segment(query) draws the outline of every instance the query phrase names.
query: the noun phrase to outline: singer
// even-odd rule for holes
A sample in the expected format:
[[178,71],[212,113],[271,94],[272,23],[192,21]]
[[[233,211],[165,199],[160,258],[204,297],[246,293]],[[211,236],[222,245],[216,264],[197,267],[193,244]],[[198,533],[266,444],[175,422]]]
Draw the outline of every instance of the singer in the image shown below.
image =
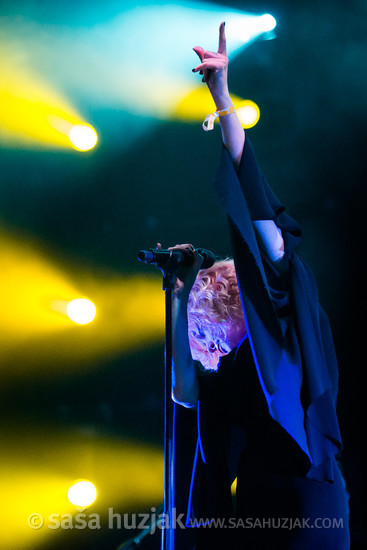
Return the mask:
[[[294,252],[301,239],[301,230],[272,192],[259,168],[247,135],[243,131],[228,92],[225,27],[223,22],[220,26],[218,52],[213,52],[194,47],[201,61],[192,71],[202,75],[217,108],[223,140],[223,151],[215,187],[220,202],[228,215],[233,259],[225,259],[206,269],[201,269],[202,256],[189,244],[177,245],[171,249],[191,251],[193,261],[178,266],[173,301],[173,396],[178,414],[197,421],[197,444],[191,478],[187,491],[187,526],[195,540],[193,544],[177,543],[177,548],[216,549],[347,550],[349,546],[347,492],[337,461],[341,448],[341,441],[336,414],[338,373],[331,333],[326,315],[318,304],[317,290],[312,273]],[[184,449],[183,433],[176,430],[176,448]],[[185,479],[177,456],[176,478]],[[231,484],[237,478],[236,498],[233,506]]]

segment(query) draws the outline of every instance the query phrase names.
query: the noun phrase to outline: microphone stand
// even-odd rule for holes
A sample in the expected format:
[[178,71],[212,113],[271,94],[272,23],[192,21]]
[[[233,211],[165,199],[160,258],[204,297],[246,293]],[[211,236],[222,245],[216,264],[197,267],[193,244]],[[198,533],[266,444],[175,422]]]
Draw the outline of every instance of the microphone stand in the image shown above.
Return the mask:
[[[165,421],[164,428],[164,492],[163,521],[161,543],[161,550],[174,550],[175,544],[174,538],[176,514],[174,514],[174,481],[174,419],[175,407],[171,396],[172,386],[172,292],[174,289],[176,278],[175,273],[179,264],[184,261],[184,257],[175,250],[171,250],[166,260],[166,253],[159,258],[154,257],[155,252],[159,257],[159,251],[149,250],[147,251],[140,251],[138,255],[138,259],[157,266],[162,271],[163,277],[163,283],[162,287],[165,292],[165,393],[164,416]],[[203,267],[211,267],[214,263],[216,259],[215,255],[211,252],[203,249],[197,249],[198,252],[204,256],[204,260]]]
[[174,530],[173,519],[174,497],[174,421],[174,405],[171,394],[172,390],[172,294],[175,284],[176,277],[175,272],[177,265],[176,257],[172,256],[161,269],[163,276],[163,281],[162,288],[165,292],[165,374],[164,429],[164,506],[163,510],[164,514],[164,523],[162,531],[161,544],[161,550],[174,550]]
[[165,292],[165,390],[164,413],[164,485],[163,522],[161,535],[161,550],[175,550],[174,533],[175,529],[173,512],[174,508],[174,404],[171,396],[172,386],[172,292],[174,288],[176,277],[175,272],[181,259],[178,255],[172,254],[163,265],[157,264],[163,275],[163,281],[162,288]]

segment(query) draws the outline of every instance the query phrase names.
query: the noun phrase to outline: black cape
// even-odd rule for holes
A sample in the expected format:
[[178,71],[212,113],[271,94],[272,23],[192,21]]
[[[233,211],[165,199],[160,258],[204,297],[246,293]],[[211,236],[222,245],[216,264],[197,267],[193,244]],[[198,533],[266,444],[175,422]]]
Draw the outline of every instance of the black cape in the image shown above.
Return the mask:
[[[228,216],[233,254],[252,356],[271,417],[285,429],[306,456],[309,465],[306,477],[323,482],[333,482],[333,459],[342,447],[336,412],[336,402],[338,383],[338,370],[335,351],[328,319],[319,304],[316,284],[310,268],[296,255],[295,250],[301,239],[301,228],[287,213],[270,188],[258,166],[250,141],[247,136],[238,173],[227,151],[223,149],[215,185],[218,198]],[[195,413],[176,405],[176,482],[178,510],[187,504],[187,521],[190,526],[194,517],[230,517],[232,513],[230,485],[235,475],[236,457],[231,456],[231,440],[245,441],[244,433],[231,434],[215,412],[220,395],[215,394],[215,384],[210,398],[210,374],[201,386],[196,420]],[[276,265],[267,260],[256,239],[252,220],[273,220],[282,232],[285,245],[285,256],[280,265],[287,271],[287,290],[276,283],[283,277]],[[187,485],[189,478],[187,468],[188,463],[192,471],[189,491]],[[195,438],[197,444],[190,447],[189,441]],[[286,315],[280,314],[287,307]]]

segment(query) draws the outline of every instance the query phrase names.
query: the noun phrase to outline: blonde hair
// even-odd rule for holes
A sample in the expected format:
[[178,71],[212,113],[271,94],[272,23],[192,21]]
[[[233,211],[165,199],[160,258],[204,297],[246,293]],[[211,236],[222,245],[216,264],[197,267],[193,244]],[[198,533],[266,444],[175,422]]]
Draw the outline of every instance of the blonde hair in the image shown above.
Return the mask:
[[226,341],[234,327],[244,335],[246,331],[234,264],[233,260],[227,259],[215,263],[211,268],[200,270],[190,293],[188,304],[188,317],[189,339],[192,357],[203,365],[205,369],[217,370],[219,358],[223,355],[218,348],[214,351],[209,351],[205,340],[205,336],[209,337],[213,342],[218,343]]

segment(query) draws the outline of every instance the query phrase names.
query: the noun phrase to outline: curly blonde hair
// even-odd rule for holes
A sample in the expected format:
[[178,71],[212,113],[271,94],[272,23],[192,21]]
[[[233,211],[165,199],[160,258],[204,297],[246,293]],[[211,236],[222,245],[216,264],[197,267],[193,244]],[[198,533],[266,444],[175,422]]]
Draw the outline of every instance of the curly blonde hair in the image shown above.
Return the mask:
[[[219,358],[225,354],[221,349],[221,342],[228,341],[229,335],[235,330],[243,337],[246,331],[241,302],[233,259],[227,259],[215,263],[211,268],[200,270],[190,293],[188,304],[188,317],[189,339],[192,357],[203,365],[204,369],[217,370]],[[213,342],[213,348],[208,350],[207,339]]]

